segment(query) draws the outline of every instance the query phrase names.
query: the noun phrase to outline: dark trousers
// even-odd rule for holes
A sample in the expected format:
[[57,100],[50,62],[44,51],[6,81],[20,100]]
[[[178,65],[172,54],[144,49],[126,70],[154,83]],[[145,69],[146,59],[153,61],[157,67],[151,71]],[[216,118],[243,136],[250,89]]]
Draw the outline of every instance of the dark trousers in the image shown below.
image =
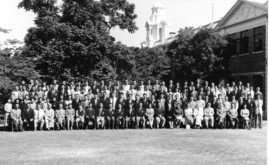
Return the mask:
[[96,128],[96,122],[95,117],[88,117],[90,118],[85,118],[85,128],[88,128],[89,126],[89,122],[92,122],[92,127],[93,129]]
[[29,120],[31,119],[25,119],[27,120],[23,122],[23,126],[24,130],[33,130],[34,128],[34,122],[32,121]]
[[116,122],[116,129],[119,129],[120,126],[120,124],[123,130],[125,125],[125,121],[124,117],[117,117]]
[[106,124],[107,122],[106,127],[108,129],[114,129],[115,125],[115,118],[113,117],[108,117],[110,118],[106,118]]

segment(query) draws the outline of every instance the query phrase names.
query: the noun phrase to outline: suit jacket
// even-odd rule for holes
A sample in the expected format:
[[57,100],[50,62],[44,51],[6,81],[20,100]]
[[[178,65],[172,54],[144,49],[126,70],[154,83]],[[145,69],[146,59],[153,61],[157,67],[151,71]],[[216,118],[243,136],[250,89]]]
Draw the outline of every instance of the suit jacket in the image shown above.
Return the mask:
[[26,120],[25,119],[29,121],[29,120],[34,118],[34,110],[30,108],[27,108],[22,110],[22,115],[21,113],[22,117],[22,120]]

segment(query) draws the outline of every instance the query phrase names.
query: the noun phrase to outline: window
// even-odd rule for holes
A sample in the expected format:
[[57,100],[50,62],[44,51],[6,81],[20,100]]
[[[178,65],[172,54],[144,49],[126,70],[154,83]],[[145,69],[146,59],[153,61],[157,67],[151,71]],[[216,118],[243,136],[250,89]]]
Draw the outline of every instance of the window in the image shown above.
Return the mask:
[[240,36],[237,32],[237,34],[231,34],[229,37],[229,44],[231,55],[233,55],[240,54],[241,50],[240,43]]
[[263,27],[256,27],[258,28],[254,28],[254,49],[255,53],[257,51],[262,51],[263,49]]
[[162,40],[163,38],[163,34],[162,36],[163,33],[162,28],[159,28],[159,40]]
[[249,53],[249,40],[248,31],[242,31],[241,34],[241,42],[240,40],[241,44],[240,42],[241,48],[240,53]]
[[236,49],[237,51],[236,47],[237,47],[235,34],[233,34],[229,36],[229,44],[231,55],[233,55],[237,54],[237,53]]

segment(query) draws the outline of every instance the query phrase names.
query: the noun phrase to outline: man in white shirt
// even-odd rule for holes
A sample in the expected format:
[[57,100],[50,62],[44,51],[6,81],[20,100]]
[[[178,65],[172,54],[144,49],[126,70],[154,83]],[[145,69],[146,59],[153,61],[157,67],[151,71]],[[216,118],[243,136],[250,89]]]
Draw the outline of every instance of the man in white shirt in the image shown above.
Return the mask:
[[260,95],[258,94],[256,97],[258,98],[254,101],[255,105],[255,128],[256,128],[258,124],[259,128],[262,128],[262,122],[263,110],[262,108],[263,104],[263,100],[262,100]]
[[129,86],[128,80],[125,80],[125,84],[123,86],[123,90],[122,91],[124,95],[125,100],[127,97],[127,93],[130,89],[130,84]]
[[8,125],[8,119],[10,115],[10,113],[12,109],[11,99],[8,99],[7,103],[4,105],[5,115],[5,121],[4,126],[7,127]]
[[34,129],[36,132],[38,124],[40,124],[40,130],[44,129],[43,128],[44,122],[44,110],[42,109],[41,108],[40,104],[38,104],[36,109],[34,111]]

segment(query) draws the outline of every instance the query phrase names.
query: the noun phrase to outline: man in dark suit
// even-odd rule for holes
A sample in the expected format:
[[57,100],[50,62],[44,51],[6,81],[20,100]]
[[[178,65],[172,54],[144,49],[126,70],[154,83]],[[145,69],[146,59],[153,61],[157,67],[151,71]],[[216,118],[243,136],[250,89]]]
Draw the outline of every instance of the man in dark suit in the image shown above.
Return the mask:
[[23,108],[22,111],[22,116],[23,126],[25,130],[28,130],[33,129],[34,123],[34,110],[32,109],[31,108],[30,104],[27,104],[27,108]]

